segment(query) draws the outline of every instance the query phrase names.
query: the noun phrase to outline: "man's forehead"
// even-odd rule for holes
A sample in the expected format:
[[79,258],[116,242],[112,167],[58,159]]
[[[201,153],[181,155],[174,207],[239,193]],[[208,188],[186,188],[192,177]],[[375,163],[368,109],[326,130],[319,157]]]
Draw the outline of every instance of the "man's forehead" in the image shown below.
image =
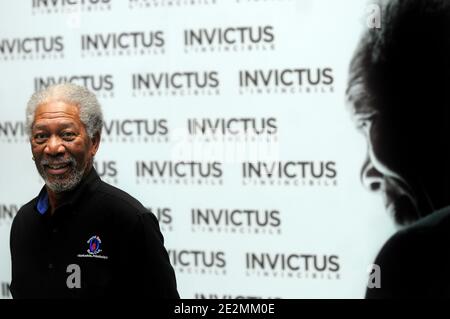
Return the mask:
[[39,105],[36,109],[35,114],[35,120],[42,118],[47,118],[49,119],[61,117],[62,118],[66,117],[67,118],[79,118],[79,110],[77,106],[73,104],[67,103],[63,101],[51,101]]
[[81,122],[79,116],[79,110],[77,106],[63,101],[52,101],[41,104],[37,107],[35,113],[34,118],[33,129],[41,129],[45,128],[49,125],[54,125],[56,124],[60,127],[78,126]]
[[72,119],[62,118],[55,118],[51,119],[37,119],[34,124],[33,127],[35,129],[44,129],[48,127],[50,125],[55,124],[59,127],[62,128],[75,127],[77,126],[77,122]]

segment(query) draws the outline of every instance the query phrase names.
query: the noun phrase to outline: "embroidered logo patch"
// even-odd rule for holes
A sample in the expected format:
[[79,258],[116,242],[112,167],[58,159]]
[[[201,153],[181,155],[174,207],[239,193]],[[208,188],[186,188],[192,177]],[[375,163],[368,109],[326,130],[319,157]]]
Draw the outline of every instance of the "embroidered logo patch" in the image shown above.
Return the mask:
[[87,242],[89,245],[89,247],[87,251],[90,255],[95,255],[99,254],[102,250],[101,249],[101,240],[99,236],[92,236]]
[[103,255],[99,254],[102,252],[101,245],[102,247],[102,242],[99,236],[95,235],[91,237],[90,237],[88,241],[87,242],[88,245],[87,254],[78,254],[77,257],[82,258],[91,258],[108,259],[108,256]]

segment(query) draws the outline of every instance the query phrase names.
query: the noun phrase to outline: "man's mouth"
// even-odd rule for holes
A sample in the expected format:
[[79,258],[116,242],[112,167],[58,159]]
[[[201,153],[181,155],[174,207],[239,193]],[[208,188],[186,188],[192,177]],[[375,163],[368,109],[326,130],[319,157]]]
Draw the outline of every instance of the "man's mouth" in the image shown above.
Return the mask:
[[44,165],[45,168],[47,172],[48,173],[52,175],[60,175],[66,173],[69,169],[71,165],[71,163],[61,163],[57,164],[48,164]]

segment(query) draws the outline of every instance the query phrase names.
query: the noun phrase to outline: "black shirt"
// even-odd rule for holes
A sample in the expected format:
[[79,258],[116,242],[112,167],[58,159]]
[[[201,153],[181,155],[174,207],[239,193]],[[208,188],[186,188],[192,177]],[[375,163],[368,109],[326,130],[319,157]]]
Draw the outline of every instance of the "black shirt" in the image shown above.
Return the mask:
[[128,194],[102,181],[93,167],[90,172],[70,194],[68,201],[56,209],[51,216],[45,186],[37,197],[22,207],[17,214],[12,225],[10,242],[12,265],[11,293],[14,298],[83,298],[87,297],[138,298],[178,298],[175,275],[164,246],[157,219],[139,202]]
[[408,227],[399,231],[388,240],[379,253],[374,263],[380,267],[380,288],[367,288],[365,297],[369,299],[390,298],[450,298],[450,252],[449,248],[450,242],[450,207],[446,207],[425,217]]

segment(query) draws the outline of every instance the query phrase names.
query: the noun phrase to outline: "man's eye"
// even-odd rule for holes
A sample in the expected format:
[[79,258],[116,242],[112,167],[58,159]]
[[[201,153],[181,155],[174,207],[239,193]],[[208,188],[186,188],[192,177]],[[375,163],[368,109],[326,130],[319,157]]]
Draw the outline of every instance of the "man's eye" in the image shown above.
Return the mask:
[[365,130],[370,127],[371,121],[369,119],[365,119],[363,120],[359,120],[357,126],[358,129],[361,130]]
[[71,132],[64,132],[60,135],[65,139],[66,139],[70,140],[74,138],[75,137],[75,133]]
[[356,122],[357,129],[365,133],[367,133],[374,121],[377,114],[375,113],[371,113],[373,114],[368,114],[359,116],[357,117]]
[[47,138],[47,134],[42,133],[38,133],[34,135],[34,139],[38,142],[42,142]]

